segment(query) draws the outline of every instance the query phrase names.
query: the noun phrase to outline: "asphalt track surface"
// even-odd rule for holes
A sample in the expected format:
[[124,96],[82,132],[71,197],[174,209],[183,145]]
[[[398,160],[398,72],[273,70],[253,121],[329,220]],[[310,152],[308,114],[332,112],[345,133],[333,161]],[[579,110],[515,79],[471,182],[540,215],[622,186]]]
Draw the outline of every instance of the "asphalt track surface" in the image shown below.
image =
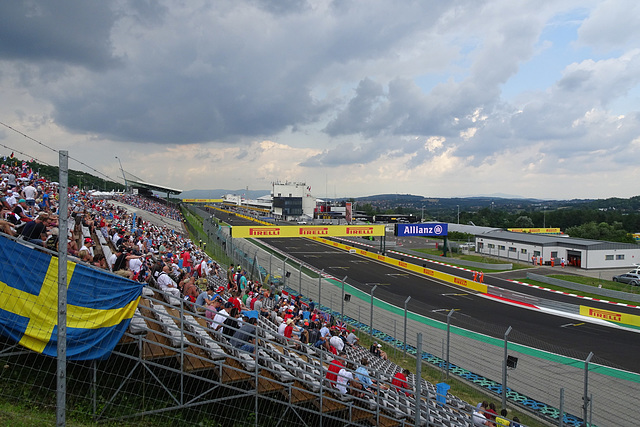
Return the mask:
[[[385,264],[340,250],[308,239],[262,239],[267,243],[287,253],[300,260],[340,279],[347,276],[347,283],[369,293],[376,283],[375,297],[402,308],[407,296],[412,296],[407,309],[416,313],[441,321],[446,321],[446,315],[452,309],[456,309],[451,324],[502,339],[508,326],[514,328],[509,340],[572,357],[583,359],[592,351],[597,357],[597,362],[635,372],[640,374],[640,334],[611,327],[603,326],[527,309],[495,301],[453,286]],[[522,293],[535,294],[547,299],[557,299],[577,305],[576,298],[525,287],[485,275],[485,283],[516,290]],[[429,268],[457,275],[461,277],[471,278],[471,273],[462,270],[430,263]],[[590,301],[582,304],[610,310],[623,311],[624,307]],[[256,224],[234,216],[232,223],[238,225]],[[228,220],[224,213],[216,212],[216,216],[224,221]]]

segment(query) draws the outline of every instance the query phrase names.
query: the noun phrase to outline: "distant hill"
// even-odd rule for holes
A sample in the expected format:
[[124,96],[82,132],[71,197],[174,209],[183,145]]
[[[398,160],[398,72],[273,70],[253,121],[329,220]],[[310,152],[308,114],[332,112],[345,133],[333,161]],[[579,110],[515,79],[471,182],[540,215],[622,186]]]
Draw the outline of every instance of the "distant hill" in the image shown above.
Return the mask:
[[221,198],[225,195],[229,194],[242,195],[246,198],[251,199],[255,199],[262,196],[270,194],[271,190],[248,190],[244,189],[232,190],[224,189],[202,190],[196,189],[194,190],[190,190],[184,191],[178,196],[183,199],[216,199]]

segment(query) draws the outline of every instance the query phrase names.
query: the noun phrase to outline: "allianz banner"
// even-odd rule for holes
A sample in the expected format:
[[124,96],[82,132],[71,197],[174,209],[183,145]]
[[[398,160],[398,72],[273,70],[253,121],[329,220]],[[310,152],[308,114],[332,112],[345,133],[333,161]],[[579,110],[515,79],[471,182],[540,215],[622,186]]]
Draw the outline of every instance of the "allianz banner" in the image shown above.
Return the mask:
[[448,223],[420,223],[418,224],[396,224],[395,229],[395,235],[400,237],[405,236],[433,236],[437,237],[442,236],[447,236],[448,232]]

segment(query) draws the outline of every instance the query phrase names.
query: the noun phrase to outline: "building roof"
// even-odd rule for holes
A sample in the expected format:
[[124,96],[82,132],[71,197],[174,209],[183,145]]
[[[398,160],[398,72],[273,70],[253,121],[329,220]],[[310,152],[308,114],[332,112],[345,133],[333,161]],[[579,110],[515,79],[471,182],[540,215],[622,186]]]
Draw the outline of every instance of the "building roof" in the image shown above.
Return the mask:
[[127,179],[128,183],[130,187],[137,188],[145,188],[154,191],[167,193],[172,194],[180,194],[183,190],[170,188],[168,187],[150,183],[139,180],[135,180]]
[[483,237],[507,241],[532,244],[534,245],[547,246],[576,247],[594,249],[640,249],[639,245],[631,243],[610,242],[598,240],[567,237],[567,235],[552,235],[536,234],[513,232],[502,230],[497,230],[475,235],[477,237]]

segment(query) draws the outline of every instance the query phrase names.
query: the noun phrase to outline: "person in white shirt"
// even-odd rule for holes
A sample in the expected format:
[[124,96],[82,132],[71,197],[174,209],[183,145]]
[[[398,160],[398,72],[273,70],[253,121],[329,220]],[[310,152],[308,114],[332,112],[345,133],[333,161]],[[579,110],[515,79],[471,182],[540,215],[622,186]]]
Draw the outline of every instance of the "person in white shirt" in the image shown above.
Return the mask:
[[80,250],[86,250],[91,255],[92,259],[95,255],[94,253],[93,242],[91,238],[85,238],[84,241],[84,243]]
[[211,324],[212,330],[221,332],[225,320],[229,317],[229,312],[233,304],[229,302],[226,302],[223,309],[217,312]]
[[287,325],[287,323],[283,321],[279,326],[278,329],[278,334],[284,336],[284,331]]
[[349,383],[355,381],[354,376],[352,371],[353,369],[353,363],[349,361],[347,364],[347,368],[342,368],[338,373],[337,378],[336,389],[342,394],[348,394],[348,389]]
[[343,351],[345,345],[344,342],[339,335],[335,334],[333,334],[330,339],[329,341],[331,346],[332,346],[336,349],[338,353],[342,351]]
[[171,271],[169,269],[166,265],[163,269],[163,273],[160,274],[157,279],[157,283],[161,290],[177,298],[181,297],[180,296],[180,291],[175,281],[167,274]]
[[32,215],[34,213],[35,205],[35,201],[37,194],[37,189],[34,187],[32,182],[30,182],[27,186],[23,188],[22,193],[26,201],[26,203]]
[[12,189],[8,189],[6,192],[6,196],[5,199],[6,201],[9,205],[11,209],[13,209],[17,203],[17,198],[16,200],[15,194]]
[[142,267],[143,263],[141,259],[139,258],[134,258],[130,260],[129,261],[129,269],[135,274],[139,273]]

